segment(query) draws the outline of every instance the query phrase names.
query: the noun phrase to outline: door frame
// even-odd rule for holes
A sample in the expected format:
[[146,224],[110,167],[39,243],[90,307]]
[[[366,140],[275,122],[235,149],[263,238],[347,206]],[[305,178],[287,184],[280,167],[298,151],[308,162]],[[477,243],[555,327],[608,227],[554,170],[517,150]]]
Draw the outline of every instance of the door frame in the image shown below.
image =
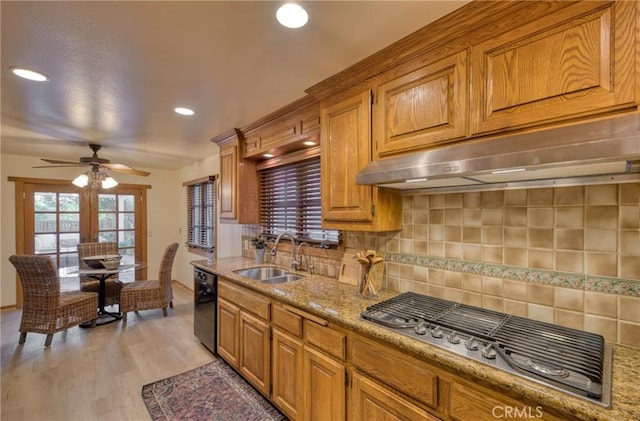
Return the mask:
[[[8,181],[15,183],[15,227],[16,243],[15,254],[25,254],[25,214],[26,210],[25,205],[25,185],[30,184],[42,184],[55,186],[60,185],[70,186],[69,180],[35,178],[17,177],[9,176]],[[140,252],[143,260],[147,261],[147,190],[151,188],[151,185],[134,184],[125,184],[121,183],[115,188],[138,190],[141,199],[140,208],[141,227],[140,232],[141,243]],[[16,273],[16,307],[21,309],[22,305],[23,295],[21,284]],[[89,195],[92,191],[92,187],[81,188],[73,186],[80,194]],[[147,277],[146,269],[139,271],[139,275],[145,280]],[[109,190],[98,189],[96,193],[108,193]]]

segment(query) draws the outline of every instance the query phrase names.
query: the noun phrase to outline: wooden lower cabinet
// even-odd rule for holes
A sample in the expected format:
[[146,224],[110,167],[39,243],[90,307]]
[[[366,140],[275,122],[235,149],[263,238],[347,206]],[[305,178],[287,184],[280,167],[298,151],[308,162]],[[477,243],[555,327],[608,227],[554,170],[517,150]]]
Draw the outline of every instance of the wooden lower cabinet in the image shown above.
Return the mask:
[[217,342],[218,346],[217,351],[220,356],[228,363],[238,370],[239,364],[239,346],[240,342],[238,337],[240,318],[240,308],[221,298],[218,301],[217,318],[218,323],[217,330]]
[[312,421],[339,421],[345,419],[346,384],[345,380],[346,372],[345,365],[309,347],[305,347],[303,351],[303,389],[305,406],[302,419]]
[[[492,387],[476,383],[386,344],[334,326],[327,321],[299,309],[271,302],[267,297],[221,278],[219,285],[218,318],[218,354],[284,413],[290,420],[319,421],[339,421],[347,419],[347,413],[350,421],[433,420],[479,421],[501,419],[514,419],[569,420],[573,418],[557,411]],[[347,384],[347,372],[351,382]]]
[[260,391],[266,396],[269,396],[271,383],[271,363],[270,340],[271,333],[269,324],[242,311],[240,313],[240,360],[239,369],[241,374]]
[[277,329],[273,329],[272,342],[272,400],[281,410],[287,417],[293,420],[300,419],[300,410],[303,400],[303,341],[294,337]]
[[351,391],[351,413],[353,421],[362,421],[379,420],[390,421],[394,420],[421,421],[427,420],[432,421],[437,421],[439,419],[387,389],[381,386],[364,376],[354,372]]
[[271,302],[267,297],[239,286],[225,278],[219,278],[218,290],[219,294],[218,303],[218,354],[258,390],[266,396],[270,397],[271,383],[271,337],[270,312]]

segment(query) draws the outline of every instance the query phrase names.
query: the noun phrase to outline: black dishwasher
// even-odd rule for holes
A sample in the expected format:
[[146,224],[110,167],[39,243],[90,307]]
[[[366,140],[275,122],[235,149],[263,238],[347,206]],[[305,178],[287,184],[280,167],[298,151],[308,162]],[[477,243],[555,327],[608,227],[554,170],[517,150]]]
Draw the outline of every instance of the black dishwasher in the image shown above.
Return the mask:
[[217,325],[216,321],[217,313],[217,275],[198,268],[194,268],[194,334],[214,355],[217,351]]

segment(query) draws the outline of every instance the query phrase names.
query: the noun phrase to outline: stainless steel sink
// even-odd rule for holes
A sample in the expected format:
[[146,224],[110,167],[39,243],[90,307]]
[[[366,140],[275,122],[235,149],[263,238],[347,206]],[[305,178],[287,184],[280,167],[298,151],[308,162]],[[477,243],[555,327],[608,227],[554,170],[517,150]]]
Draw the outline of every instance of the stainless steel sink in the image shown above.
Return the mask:
[[288,275],[284,275],[266,279],[262,280],[261,281],[261,282],[271,284],[276,284],[290,282],[298,280],[303,278],[304,277],[299,275],[293,274],[286,274]]
[[273,267],[254,267],[256,268],[251,268],[236,270],[233,272],[241,276],[266,283],[275,284],[295,281],[304,277],[291,273],[284,269]]

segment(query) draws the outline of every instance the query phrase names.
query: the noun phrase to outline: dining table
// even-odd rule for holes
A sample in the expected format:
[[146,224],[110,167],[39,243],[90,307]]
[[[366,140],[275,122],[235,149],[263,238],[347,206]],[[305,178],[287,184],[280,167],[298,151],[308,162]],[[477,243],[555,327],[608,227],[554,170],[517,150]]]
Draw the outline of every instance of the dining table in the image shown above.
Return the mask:
[[[98,326],[108,324],[122,319],[122,313],[109,311],[105,309],[106,284],[106,280],[117,274],[141,270],[147,268],[146,262],[136,261],[135,263],[127,264],[120,264],[116,269],[104,269],[83,268],[73,269],[66,272],[67,276],[89,277],[99,281],[98,302],[96,325]],[[92,323],[88,322],[80,325],[82,327],[91,327]]]

